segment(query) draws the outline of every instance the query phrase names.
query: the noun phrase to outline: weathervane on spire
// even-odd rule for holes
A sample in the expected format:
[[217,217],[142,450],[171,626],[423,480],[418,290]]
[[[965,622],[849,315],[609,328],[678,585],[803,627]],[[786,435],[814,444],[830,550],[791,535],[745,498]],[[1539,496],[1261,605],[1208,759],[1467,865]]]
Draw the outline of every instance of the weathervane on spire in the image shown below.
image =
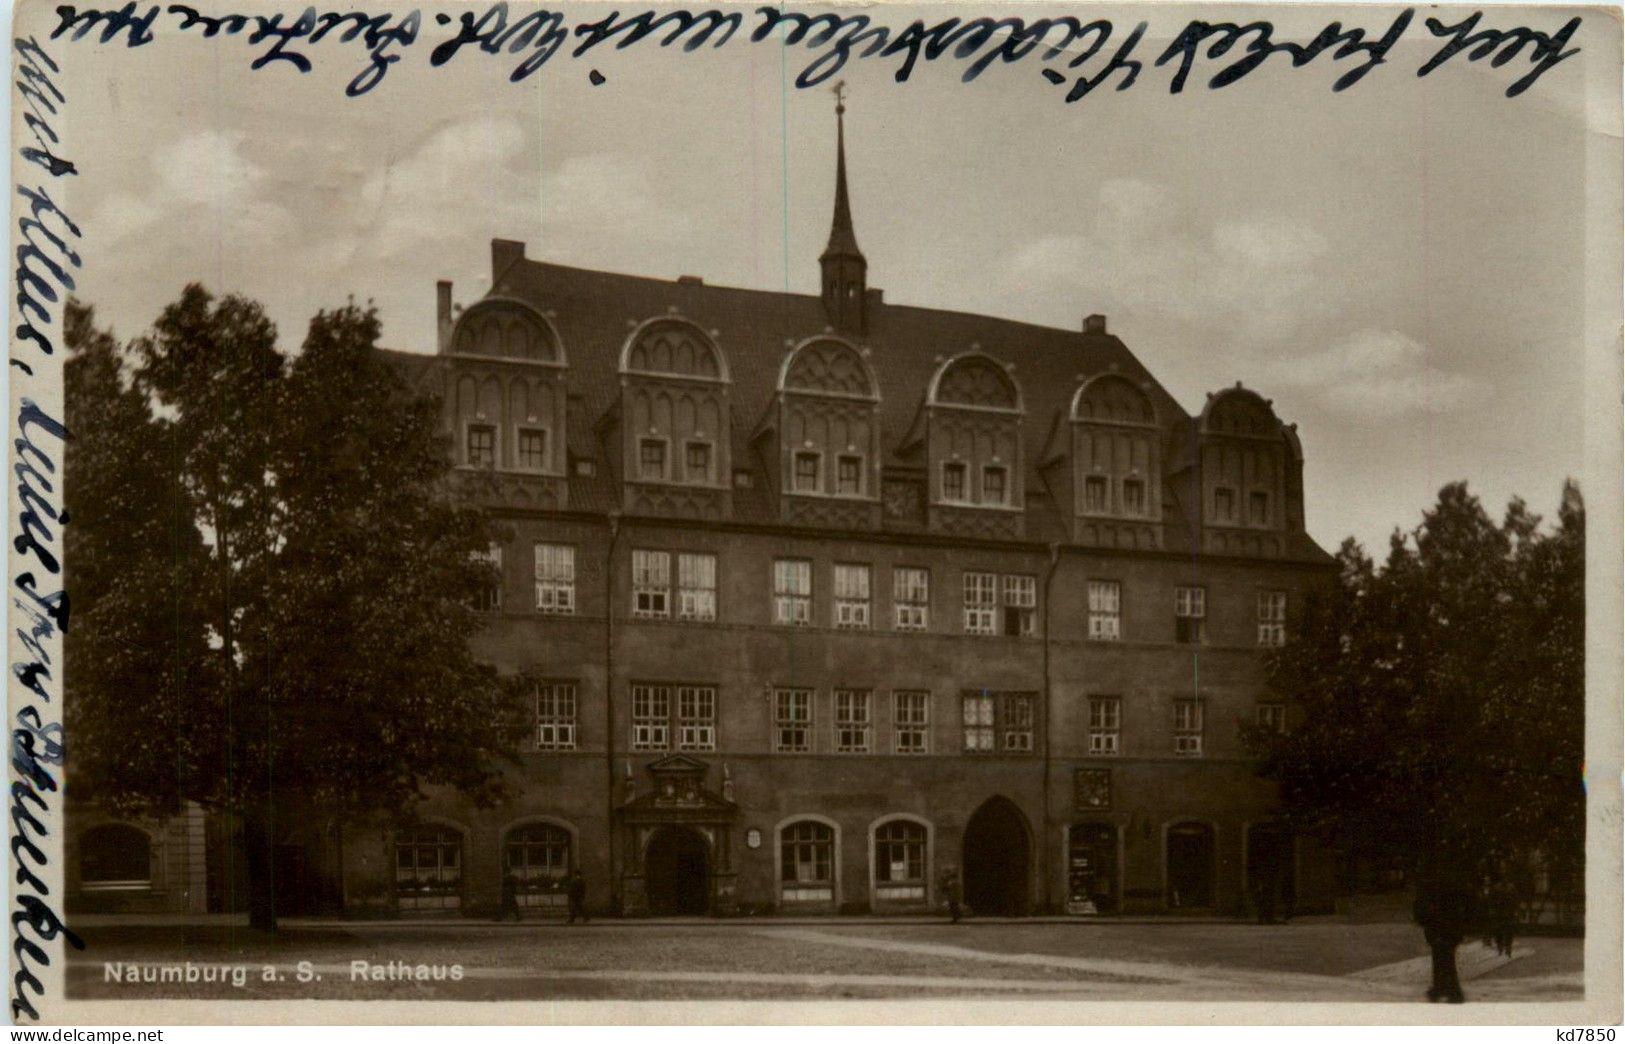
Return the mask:
[[837,105],[836,109],[837,115],[844,115],[844,101],[846,94],[846,85],[844,80],[840,80],[834,86],[832,90],[837,100]]

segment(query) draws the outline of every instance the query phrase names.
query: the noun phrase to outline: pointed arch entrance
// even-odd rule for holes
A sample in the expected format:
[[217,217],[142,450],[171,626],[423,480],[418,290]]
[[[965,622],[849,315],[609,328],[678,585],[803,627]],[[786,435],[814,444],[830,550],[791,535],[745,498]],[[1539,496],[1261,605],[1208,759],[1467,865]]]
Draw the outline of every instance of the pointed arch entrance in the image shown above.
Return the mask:
[[650,838],[644,859],[649,911],[651,915],[705,915],[708,911],[710,861],[708,845],[704,837],[692,827],[672,825],[659,828]]
[[967,822],[962,843],[962,888],[964,901],[974,915],[1023,916],[1029,911],[1031,866],[1030,832],[1026,819],[1015,804],[1003,796],[995,796],[982,804]]

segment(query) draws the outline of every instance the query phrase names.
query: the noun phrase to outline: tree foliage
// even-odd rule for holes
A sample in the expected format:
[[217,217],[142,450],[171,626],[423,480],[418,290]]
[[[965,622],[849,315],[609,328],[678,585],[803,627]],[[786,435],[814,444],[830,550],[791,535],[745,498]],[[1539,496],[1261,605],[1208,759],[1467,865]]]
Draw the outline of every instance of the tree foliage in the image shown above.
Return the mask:
[[275,329],[257,304],[234,295],[217,300],[194,284],[123,354],[80,305],[70,311],[68,503],[69,579],[76,610],[67,651],[75,779],[100,801],[122,809],[169,812],[186,799],[242,817],[255,923],[270,925],[269,847],[277,816],[409,809],[429,785],[452,785],[487,800],[499,792],[496,758],[512,751],[505,687],[492,669],[473,660],[468,640],[481,624],[471,602],[489,580],[489,522],[454,492],[435,401],[412,395],[375,347],[380,327],[375,311],[350,304],[314,317],[300,353],[290,359],[277,349]]
[[1297,726],[1285,735],[1251,732],[1265,775],[1278,781],[1287,816],[1300,828],[1318,833],[1349,855],[1408,865],[1419,874],[1497,875],[1535,855],[1560,874],[1579,870],[1584,838],[1584,511],[1577,487],[1565,484],[1556,526],[1547,528],[1516,498],[1497,526],[1463,483],[1448,485],[1411,534],[1396,532],[1381,566],[1351,539],[1339,550],[1337,583],[1308,604],[1295,638],[1270,659],[1271,685],[1300,704]]

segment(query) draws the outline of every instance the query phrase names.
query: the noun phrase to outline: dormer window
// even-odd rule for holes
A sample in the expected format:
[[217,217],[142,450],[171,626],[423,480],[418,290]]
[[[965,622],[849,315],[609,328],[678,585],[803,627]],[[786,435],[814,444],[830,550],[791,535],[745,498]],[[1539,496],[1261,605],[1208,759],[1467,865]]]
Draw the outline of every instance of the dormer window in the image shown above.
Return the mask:
[[1259,526],[1266,526],[1270,524],[1269,493],[1260,491],[1255,491],[1249,494],[1249,516],[1251,524]]
[[667,477],[666,462],[666,444],[663,439],[641,439],[639,446],[639,478],[645,481],[665,481]]
[[1108,510],[1107,481],[1104,476],[1092,475],[1085,478],[1084,487],[1084,508],[1087,513],[1104,513]]
[[1125,515],[1142,516],[1146,514],[1145,486],[1143,481],[1136,479],[1126,479],[1123,483],[1122,491],[1123,499],[1123,511]]
[[963,502],[967,500],[967,469],[965,464],[956,462],[944,463],[942,475],[942,500],[950,502]]
[[794,492],[818,492],[820,488],[820,456],[817,452],[797,451],[794,460]]
[[838,495],[860,496],[862,490],[862,457],[850,455],[842,455],[837,460],[836,491]]
[[1007,501],[1007,470],[1001,466],[987,466],[983,468],[982,479],[982,500],[983,504],[1004,505]]
[[466,430],[466,460],[469,465],[475,467],[494,467],[496,463],[496,428],[491,424],[470,424]]
[[711,480],[712,445],[708,442],[690,441],[686,448],[686,481],[693,483],[708,484]]
[[541,471],[545,469],[547,457],[547,433],[545,429],[533,428],[519,428],[517,434],[517,449],[516,462],[518,469],[530,471]]
[[1224,522],[1235,522],[1235,490],[1221,487],[1214,490],[1214,507],[1215,521]]

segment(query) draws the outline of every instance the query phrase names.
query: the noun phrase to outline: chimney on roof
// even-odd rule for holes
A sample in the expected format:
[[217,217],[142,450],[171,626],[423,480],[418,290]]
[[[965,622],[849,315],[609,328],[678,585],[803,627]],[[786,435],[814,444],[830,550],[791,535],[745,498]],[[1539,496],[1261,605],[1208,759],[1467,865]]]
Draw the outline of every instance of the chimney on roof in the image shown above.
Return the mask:
[[1083,332],[1089,334],[1107,334],[1107,319],[1105,315],[1099,314],[1090,314],[1084,319]]
[[491,241],[492,263],[492,279],[494,284],[510,266],[525,257],[525,244],[520,241],[495,238]]
[[437,350],[443,353],[449,350],[453,322],[451,313],[453,284],[451,280],[439,280],[436,285],[437,289]]
[[677,280],[680,285],[695,286],[704,286],[704,281],[702,277],[694,275],[680,275]]

